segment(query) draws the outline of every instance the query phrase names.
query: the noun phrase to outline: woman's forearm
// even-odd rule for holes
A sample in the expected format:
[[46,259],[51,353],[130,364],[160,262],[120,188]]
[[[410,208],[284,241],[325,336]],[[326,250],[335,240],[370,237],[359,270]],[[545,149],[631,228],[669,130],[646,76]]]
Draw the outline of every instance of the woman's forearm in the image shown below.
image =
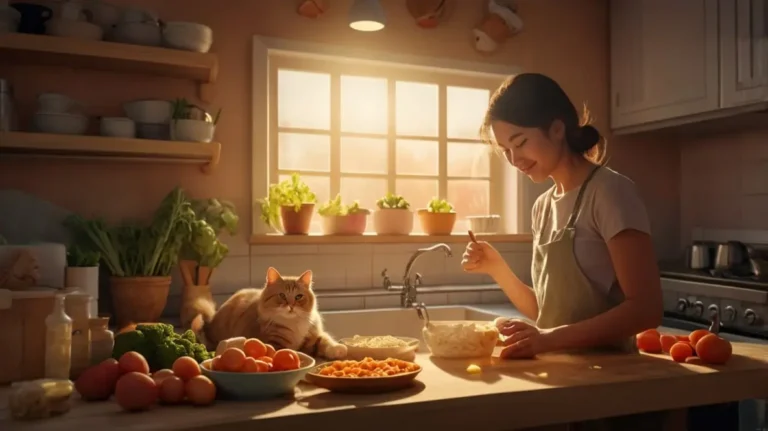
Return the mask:
[[660,325],[663,314],[662,310],[638,300],[627,300],[617,306],[595,317],[576,323],[555,328],[545,336],[548,338],[548,350],[553,351],[586,348],[613,343],[623,338],[629,337],[649,328],[654,328]]
[[536,297],[531,287],[522,282],[514,273],[507,264],[496,273],[490,274],[516,308],[524,315],[530,319],[535,321],[538,316],[538,306]]

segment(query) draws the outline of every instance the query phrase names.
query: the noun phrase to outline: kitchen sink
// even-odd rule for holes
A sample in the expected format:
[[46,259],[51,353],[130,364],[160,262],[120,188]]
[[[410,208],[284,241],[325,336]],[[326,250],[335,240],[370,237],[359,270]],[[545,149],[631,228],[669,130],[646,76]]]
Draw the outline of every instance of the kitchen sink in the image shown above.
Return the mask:
[[[421,333],[423,322],[419,318],[415,309],[377,309],[376,310],[332,311],[322,313],[325,329],[337,339],[349,337],[356,335],[387,335],[409,337],[418,339],[423,342],[420,351],[426,350]],[[468,307],[460,306],[441,306],[437,307],[429,307],[428,310],[431,321],[455,321],[460,320],[491,321],[500,315]]]

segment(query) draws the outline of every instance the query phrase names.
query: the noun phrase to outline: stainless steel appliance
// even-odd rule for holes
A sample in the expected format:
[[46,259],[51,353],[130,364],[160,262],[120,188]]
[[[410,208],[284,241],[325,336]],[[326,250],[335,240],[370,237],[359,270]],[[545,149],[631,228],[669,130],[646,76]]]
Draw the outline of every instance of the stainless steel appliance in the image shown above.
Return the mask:
[[[768,247],[763,245],[729,242],[717,246],[717,255],[711,267],[692,269],[690,258],[685,262],[674,262],[661,265],[661,281],[664,298],[664,321],[663,326],[683,330],[690,330],[713,327],[722,337],[732,341],[768,344],[768,280],[765,273],[760,274],[760,269],[765,267],[758,255]],[[766,419],[768,408],[765,400],[745,400],[739,404],[740,431],[757,431],[768,430]]]

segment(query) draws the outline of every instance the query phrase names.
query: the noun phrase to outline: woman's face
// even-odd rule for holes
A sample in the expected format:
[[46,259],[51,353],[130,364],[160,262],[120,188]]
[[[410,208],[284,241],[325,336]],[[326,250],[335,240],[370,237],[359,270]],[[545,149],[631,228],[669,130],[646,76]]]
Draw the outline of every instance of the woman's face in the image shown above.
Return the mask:
[[555,120],[546,132],[538,128],[529,128],[521,127],[502,121],[494,121],[491,125],[496,140],[510,164],[514,166],[536,183],[545,181],[558,164],[566,150],[564,135],[564,126],[561,121]]

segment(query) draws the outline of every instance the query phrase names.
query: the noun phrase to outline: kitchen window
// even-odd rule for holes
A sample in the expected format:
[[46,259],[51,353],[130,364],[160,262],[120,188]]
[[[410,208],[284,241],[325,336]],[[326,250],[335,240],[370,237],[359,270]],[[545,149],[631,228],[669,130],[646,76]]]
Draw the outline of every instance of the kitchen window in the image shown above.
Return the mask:
[[[491,148],[479,140],[478,133],[490,96],[506,75],[416,65],[343,56],[274,49],[267,54],[266,69],[267,116],[266,169],[268,184],[283,180],[297,171],[317,195],[319,204],[341,193],[344,202],[359,200],[362,207],[374,209],[376,200],[389,191],[403,195],[415,209],[424,207],[433,196],[444,198],[454,205],[458,216],[455,232],[465,232],[467,228],[465,217],[469,215],[504,214],[511,209],[502,205],[505,181],[502,159],[494,155]],[[320,232],[320,217],[314,217],[313,232]],[[414,225],[416,233],[421,229],[417,221]]]

